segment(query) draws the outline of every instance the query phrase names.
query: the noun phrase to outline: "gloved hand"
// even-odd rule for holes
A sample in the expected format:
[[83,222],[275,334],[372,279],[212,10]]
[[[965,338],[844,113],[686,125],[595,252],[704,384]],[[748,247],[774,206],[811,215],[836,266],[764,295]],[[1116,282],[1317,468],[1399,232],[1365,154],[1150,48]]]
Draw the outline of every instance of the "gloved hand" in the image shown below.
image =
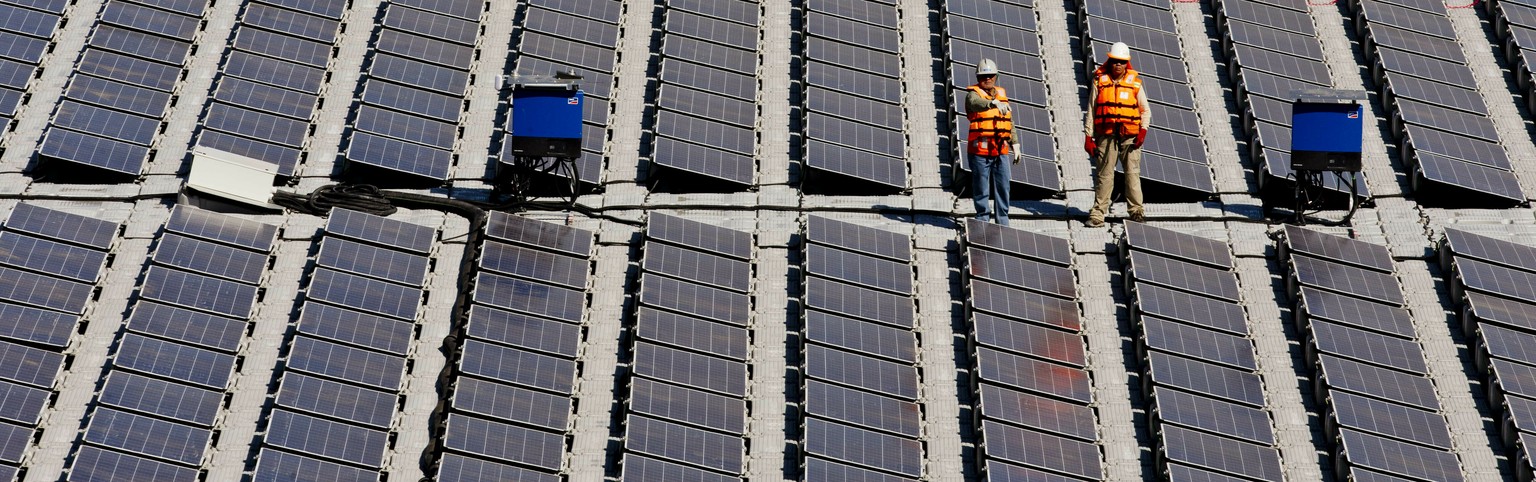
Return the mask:
[[1007,114],[1010,110],[1009,104],[1007,102],[999,100],[992,100],[991,103],[992,107],[998,109],[1000,113]]
[[1014,142],[1011,146],[1012,157],[1012,161],[1015,165],[1020,161],[1022,154],[1019,148],[1019,144]]
[[1139,148],[1144,144],[1147,134],[1147,130],[1143,129],[1138,132],[1135,138],[1134,147]]
[[1094,137],[1091,135],[1085,135],[1085,149],[1090,156],[1096,155],[1097,146]]

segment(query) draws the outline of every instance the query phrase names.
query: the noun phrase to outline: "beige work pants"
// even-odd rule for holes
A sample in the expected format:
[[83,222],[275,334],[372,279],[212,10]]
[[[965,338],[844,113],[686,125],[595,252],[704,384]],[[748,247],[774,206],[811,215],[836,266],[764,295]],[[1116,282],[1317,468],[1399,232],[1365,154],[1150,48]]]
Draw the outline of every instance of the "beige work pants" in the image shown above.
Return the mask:
[[1134,146],[1135,140],[1134,136],[1122,138],[1100,135],[1095,137],[1096,144],[1095,167],[1095,201],[1089,216],[1091,220],[1103,221],[1110,206],[1116,163],[1119,162],[1124,172],[1124,189],[1130,216],[1138,216],[1143,214],[1143,200],[1139,176],[1140,172],[1141,148]]

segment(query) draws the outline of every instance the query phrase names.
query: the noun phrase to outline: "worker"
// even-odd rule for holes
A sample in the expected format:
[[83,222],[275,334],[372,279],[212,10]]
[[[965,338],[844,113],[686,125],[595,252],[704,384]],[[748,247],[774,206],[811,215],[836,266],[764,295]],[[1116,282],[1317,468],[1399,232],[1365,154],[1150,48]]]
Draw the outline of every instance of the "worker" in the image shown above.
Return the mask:
[[1018,163],[1019,149],[1013,138],[1011,111],[1005,89],[996,85],[999,70],[994,60],[981,58],[976,67],[976,84],[970,86],[964,102],[968,119],[968,160],[972,177],[971,187],[977,220],[992,221],[1004,226],[1009,224],[1009,208],[1011,175],[1010,156],[1012,163]]
[[1094,161],[1096,170],[1095,199],[1087,224],[1090,228],[1102,226],[1110,205],[1116,162],[1120,164],[1124,172],[1125,193],[1130,220],[1144,222],[1144,208],[1139,176],[1141,151],[1151,124],[1151,116],[1142,82],[1136,70],[1130,64],[1131,57],[1129,47],[1124,42],[1116,42],[1111,47],[1105,63],[1100,65],[1093,74],[1093,85],[1085,126],[1085,148]]

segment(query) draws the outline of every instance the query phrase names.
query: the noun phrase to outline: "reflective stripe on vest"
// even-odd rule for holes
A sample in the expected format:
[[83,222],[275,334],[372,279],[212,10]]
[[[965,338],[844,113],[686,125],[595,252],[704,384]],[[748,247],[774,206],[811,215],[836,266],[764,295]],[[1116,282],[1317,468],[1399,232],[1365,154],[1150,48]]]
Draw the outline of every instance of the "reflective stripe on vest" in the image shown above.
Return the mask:
[[[1011,119],[1011,108],[1009,113],[1002,113],[994,106],[983,111],[968,114],[969,125],[968,136],[969,153],[982,156],[1000,156],[1010,154],[1013,126]],[[995,87],[996,94],[995,98],[977,85],[972,85],[968,89],[987,100],[998,100],[1007,103],[1006,91],[1001,87]]]
[[1094,105],[1094,130],[1097,135],[1126,136],[1135,136],[1140,132],[1141,113],[1139,100],[1142,84],[1136,72],[1128,68],[1126,73],[1118,83],[1106,73],[1099,76],[1096,82],[1096,95]]

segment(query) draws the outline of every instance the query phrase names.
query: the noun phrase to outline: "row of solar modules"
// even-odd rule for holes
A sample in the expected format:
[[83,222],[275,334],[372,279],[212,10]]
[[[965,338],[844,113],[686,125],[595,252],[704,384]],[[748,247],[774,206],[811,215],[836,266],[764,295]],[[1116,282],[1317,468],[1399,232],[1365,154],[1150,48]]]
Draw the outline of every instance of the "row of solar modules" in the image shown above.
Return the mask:
[[628,414],[625,422],[623,480],[740,480],[746,468],[746,429],[748,417],[749,352],[752,342],[749,330],[752,306],[749,294],[753,273],[750,262],[752,235],[661,213],[650,214],[641,264],[640,296],[635,311],[632,375],[628,384]]
[[[48,209],[30,204],[18,204],[0,232],[0,307],[0,312],[7,321],[0,324],[0,375],[0,481],[14,481],[35,439],[36,429],[53,396],[53,390],[68,361],[64,353],[72,344],[72,338],[86,305],[92,298],[94,285],[106,267],[108,255],[118,231],[119,224]],[[65,431],[77,428],[71,424]]]
[[[225,151],[275,164],[279,176],[293,176],[299,163],[335,44],[338,39],[346,2],[253,1],[246,4],[233,34],[232,47],[227,54],[202,123],[204,130],[199,134],[197,145]],[[398,21],[394,16],[386,15],[385,22]]]
[[1414,190],[1439,189],[1479,200],[1478,205],[1501,206],[1523,203],[1525,198],[1476,83],[1443,2],[1422,0],[1381,1],[1359,0],[1354,3],[1356,28],[1371,62],[1372,75],[1381,92],[1384,106],[1391,115],[1392,132],[1400,141],[1404,165],[1412,171],[1410,178]]
[[[573,71],[581,75],[580,85],[585,94],[583,110],[582,156],[576,160],[575,178],[587,184],[596,184],[602,180],[603,159],[614,79],[620,20],[623,14],[623,2],[616,0],[523,0],[526,5],[518,41],[513,51],[514,71],[517,75],[549,76],[559,72]],[[509,135],[513,128],[510,115],[502,132],[502,148],[498,167],[504,169],[515,163]],[[572,174],[556,173],[568,177]]]
[[414,177],[436,180],[447,180],[453,167],[452,151],[458,140],[458,124],[470,78],[469,70],[475,58],[480,19],[486,4],[475,0],[408,0],[390,2],[386,7],[384,21],[378,26],[364,72],[366,78],[362,98],[358,100],[350,120],[345,157],[348,162]]
[[565,466],[566,440],[570,428],[582,335],[581,328],[593,241],[592,232],[494,211],[484,228],[485,241],[478,256],[476,282],[458,356],[451,406],[441,436],[443,451],[436,476],[442,481],[484,481],[503,480],[558,481]]
[[1084,64],[1091,82],[1096,66],[1105,59],[1111,43],[1124,42],[1131,48],[1131,66],[1140,74],[1152,116],[1152,129],[1146,138],[1140,166],[1142,180],[1168,188],[1169,193],[1189,193],[1196,197],[1215,193],[1214,182],[1206,153],[1196,108],[1171,6],[1171,0],[1151,0],[1138,3],[1125,0],[1086,0],[1081,2],[1080,23],[1083,51],[1092,59]]
[[1451,443],[1451,435],[1411,319],[1387,249],[1377,245],[1288,225],[1280,249],[1280,261],[1288,266],[1287,282],[1289,294],[1296,302],[1297,331],[1306,337],[1305,348],[1316,385],[1314,394],[1326,408],[1325,427],[1334,452],[1335,475],[1356,480],[1373,480],[1384,477],[1381,473],[1424,480],[1463,481],[1463,472]]
[[201,28],[207,0],[184,0],[149,2],[110,0],[104,6],[86,47],[79,57],[64,96],[57,105],[38,152],[42,160],[53,160],[121,176],[136,177],[142,172],[189,54]]
[[1459,305],[1465,333],[1475,342],[1476,364],[1485,377],[1488,399],[1499,417],[1499,432],[1512,460],[1518,460],[1518,480],[1533,481],[1536,461],[1536,356],[1531,353],[1536,341],[1536,248],[1506,240],[1447,228],[1441,241],[1442,263],[1454,299]]
[[[1250,137],[1249,154],[1264,170],[1258,177],[1261,188],[1288,190],[1295,177],[1290,164],[1291,106],[1299,89],[1332,88],[1330,73],[1324,61],[1322,46],[1304,2],[1259,2],[1251,0],[1224,0],[1217,3],[1215,12],[1230,70],[1240,96],[1244,129]],[[1336,177],[1323,184],[1325,189],[1348,193],[1349,187]],[[1358,182],[1359,197],[1370,197],[1364,182]]]
[[68,0],[49,0],[45,1],[13,1],[0,3],[0,44],[7,47],[0,50],[0,132],[8,129],[11,118],[17,113],[42,58],[49,48],[52,36],[61,22],[61,17],[68,5]]
[[1528,109],[1536,110],[1536,95],[1530,95],[1536,84],[1531,81],[1536,77],[1536,55],[1532,55],[1536,48],[1536,2],[1528,0],[1500,0],[1483,2],[1487,9],[1494,30],[1502,41],[1506,60],[1513,68],[1519,87],[1525,90]]
[[254,478],[259,481],[295,480],[304,473],[325,473],[330,481],[376,481],[383,466],[408,365],[407,358],[414,335],[414,318],[423,297],[435,229],[353,211],[335,209],[329,214],[296,328],[285,344],[286,360],[273,383],[278,387],[272,409],[265,415],[266,428]]
[[898,26],[899,10],[893,0],[806,0],[801,21],[804,36],[801,57],[804,142],[800,150],[802,164],[810,170],[879,187],[884,190],[906,189],[907,173],[901,74],[901,42]]
[[1062,191],[1061,175],[1057,166],[1049,105],[1035,12],[1031,5],[1023,5],[997,0],[961,0],[945,2],[944,33],[948,72],[953,103],[950,107],[953,124],[953,157],[962,171],[969,172],[967,135],[969,123],[964,102],[968,87],[974,80],[975,65],[981,59],[992,59],[1000,69],[997,83],[1008,95],[1015,131],[1013,135],[1024,157],[1010,168],[1011,179],[1014,184],[1049,195]]
[[681,170],[748,187],[754,185],[757,111],[756,106],[760,7],[756,1],[724,0],[667,1],[662,34],[662,54],[657,92],[652,157],[655,166]]
[[1087,350],[1076,300],[1070,241],[969,219],[964,234],[970,303],[967,309],[970,328],[968,339],[974,367],[972,381],[974,406],[984,469],[989,480],[1057,480],[1060,473],[1092,480],[1103,479],[1103,462],[1099,448],[1090,377],[1086,369]]
[[1149,403],[1159,471],[1172,480],[1196,480],[1235,476],[1276,482],[1284,480],[1283,470],[1247,318],[1240,302],[1243,298],[1228,243],[1130,221],[1122,241],[1128,290],[1135,298],[1138,349],[1143,370],[1144,392]]
[[130,316],[117,332],[119,338],[93,404],[88,412],[82,445],[76,447],[70,480],[108,480],[152,476],[157,480],[197,480],[209,447],[215,442],[228,387],[235,376],[238,358],[277,234],[277,227],[184,206],[175,207],[157,240]]
[[812,215],[806,219],[801,257],[804,269],[801,368],[803,481],[865,480],[918,480],[924,475],[924,450],[920,437],[923,418],[920,400],[913,294],[912,240],[906,235]]

